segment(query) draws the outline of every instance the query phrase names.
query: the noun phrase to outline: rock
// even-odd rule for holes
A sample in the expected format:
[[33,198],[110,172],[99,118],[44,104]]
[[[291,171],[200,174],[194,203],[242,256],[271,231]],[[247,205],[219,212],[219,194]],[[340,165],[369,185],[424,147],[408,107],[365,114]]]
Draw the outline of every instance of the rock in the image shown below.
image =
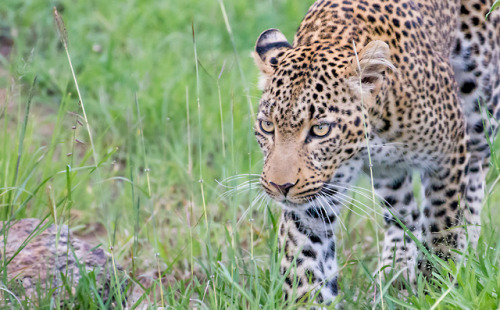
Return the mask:
[[[64,225],[56,227],[53,223],[47,227],[37,219],[22,219],[10,224],[6,233],[3,228],[6,223],[2,223],[0,230],[0,258],[3,258],[4,249],[4,234],[7,234],[5,257],[8,262],[7,269],[7,288],[13,292],[20,300],[32,299],[36,300],[38,291],[49,296],[48,290],[53,288],[52,295],[62,295],[61,299],[67,298],[75,293],[79,282],[86,273],[94,271],[96,275],[96,288],[101,298],[105,303],[109,298],[111,285],[114,274],[110,255],[102,249],[68,234],[68,227]],[[123,270],[117,265],[117,271],[119,279],[121,292],[123,292],[126,283]]]

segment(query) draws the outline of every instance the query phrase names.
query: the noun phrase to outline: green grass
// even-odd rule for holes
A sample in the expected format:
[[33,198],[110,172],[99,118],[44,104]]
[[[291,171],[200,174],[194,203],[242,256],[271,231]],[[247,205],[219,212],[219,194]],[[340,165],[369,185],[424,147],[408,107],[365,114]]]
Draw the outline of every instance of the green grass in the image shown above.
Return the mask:
[[[282,301],[276,239],[278,208],[259,199],[256,189],[231,192],[226,199],[219,198],[227,189],[217,183],[231,176],[260,172],[261,155],[253,136],[251,110],[256,110],[259,94],[256,85],[259,76],[250,55],[259,32],[271,27],[279,27],[290,40],[312,1],[261,0],[205,1],[79,1],[3,0],[0,4],[0,31],[11,36],[15,44],[10,57],[0,59],[0,202],[2,219],[31,217],[52,219],[69,224],[74,233],[91,237],[112,253],[115,261],[130,271],[130,282],[144,282],[144,291],[136,290],[141,302],[152,308],[162,305],[180,309],[194,307],[205,309],[269,309],[294,308]],[[345,227],[339,227],[341,276],[340,286],[347,309],[375,308],[380,309],[497,309],[500,304],[500,245],[498,238],[500,196],[496,185],[486,203],[482,238],[478,249],[469,253],[467,263],[458,267],[446,264],[431,281],[420,280],[417,291],[404,298],[390,285],[384,290],[383,303],[374,295],[377,246],[372,236],[382,231],[380,217],[369,210],[343,213]],[[81,93],[94,143],[92,149],[66,54],[58,37],[52,14],[52,6],[57,6],[66,24],[71,58]],[[69,303],[79,304],[81,309],[106,307],[98,297],[87,297],[96,290],[95,274],[91,273],[81,282]],[[55,308],[62,303],[62,297],[45,291],[30,305],[19,295],[25,307]],[[227,187],[255,179],[249,175],[224,182]],[[102,228],[95,237],[85,228],[98,222]],[[488,184],[494,184],[499,171],[492,169]],[[28,97],[36,76],[32,100]],[[2,267],[2,280],[7,277]]]

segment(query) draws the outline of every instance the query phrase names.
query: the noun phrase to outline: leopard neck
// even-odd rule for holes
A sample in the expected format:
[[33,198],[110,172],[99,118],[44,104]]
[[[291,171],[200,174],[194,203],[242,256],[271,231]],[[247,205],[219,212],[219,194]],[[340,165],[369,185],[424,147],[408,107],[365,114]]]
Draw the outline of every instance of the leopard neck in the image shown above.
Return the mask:
[[300,300],[309,293],[310,298],[315,298],[317,302],[326,303],[333,301],[338,294],[338,286],[337,282],[338,270],[336,255],[336,245],[334,235],[334,225],[319,235],[312,229],[311,224],[316,221],[319,226],[320,220],[309,215],[305,212],[283,211],[281,218],[279,244],[280,242],[280,255],[282,255],[281,266],[281,272],[285,277],[285,297],[290,297],[292,292],[296,292],[296,299]]

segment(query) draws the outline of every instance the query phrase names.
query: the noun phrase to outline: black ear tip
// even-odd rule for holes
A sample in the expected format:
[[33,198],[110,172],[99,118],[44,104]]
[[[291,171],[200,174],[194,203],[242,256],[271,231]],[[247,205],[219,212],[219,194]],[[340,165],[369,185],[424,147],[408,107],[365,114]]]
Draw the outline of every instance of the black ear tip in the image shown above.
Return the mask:
[[263,58],[264,54],[272,50],[275,50],[281,48],[290,48],[291,46],[284,35],[277,29],[272,28],[268,29],[261,33],[256,43],[255,50],[260,57]]
[[282,34],[279,30],[274,28],[270,28],[262,32],[259,36],[257,43],[267,39],[273,36],[276,37],[280,34],[282,35]]
[[257,40],[256,45],[257,47],[267,45],[271,43],[275,43],[279,42],[281,43],[285,43],[288,45],[290,45],[287,40],[283,33],[280,30],[273,28],[269,29],[268,29],[261,33]]

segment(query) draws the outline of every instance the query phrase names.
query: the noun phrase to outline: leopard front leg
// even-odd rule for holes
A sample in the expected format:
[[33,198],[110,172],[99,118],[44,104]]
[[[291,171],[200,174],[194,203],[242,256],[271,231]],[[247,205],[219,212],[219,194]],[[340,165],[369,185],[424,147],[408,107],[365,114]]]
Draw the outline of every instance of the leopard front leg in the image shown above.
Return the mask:
[[464,216],[469,225],[466,227],[466,231],[469,243],[474,248],[476,247],[481,231],[481,221],[480,216],[483,205],[483,201],[485,194],[485,181],[489,166],[489,158],[482,159],[473,155],[469,161],[468,170],[468,182],[466,190],[465,201],[466,204]]
[[[459,258],[450,250],[455,249],[462,251],[466,249],[468,242],[468,226],[475,223],[471,223],[468,209],[465,197],[466,189],[469,180],[468,173],[468,166],[470,155],[467,151],[465,140],[455,147],[455,152],[449,155],[441,162],[441,166],[438,170],[425,172],[422,177],[422,182],[425,192],[425,196],[422,225],[423,245],[432,253],[444,260]],[[430,275],[432,271],[432,266],[427,257],[422,256],[419,260],[418,265],[425,275]]]
[[401,223],[405,226],[420,240],[420,211],[416,200],[413,193],[412,174],[411,170],[387,170],[383,169],[375,172],[374,181],[374,186],[377,193],[383,201],[386,207],[384,214],[384,218],[386,225],[382,256],[380,263],[379,269],[383,269],[386,275],[393,270],[393,276],[400,270],[403,270],[402,274],[404,279],[408,280],[412,284],[415,280],[415,269],[417,253],[417,248],[414,242],[405,231]]
[[[334,236],[334,224],[336,220],[334,215],[327,214],[311,217],[311,212],[305,212],[283,211],[281,217],[279,243],[282,257],[280,271],[285,278],[283,289],[285,300],[290,300],[294,297],[293,303],[315,299],[316,304],[328,305],[332,303],[339,293],[337,284],[338,270],[336,255],[336,246]],[[311,221],[321,218],[323,220],[317,222],[319,228],[312,231]]]

